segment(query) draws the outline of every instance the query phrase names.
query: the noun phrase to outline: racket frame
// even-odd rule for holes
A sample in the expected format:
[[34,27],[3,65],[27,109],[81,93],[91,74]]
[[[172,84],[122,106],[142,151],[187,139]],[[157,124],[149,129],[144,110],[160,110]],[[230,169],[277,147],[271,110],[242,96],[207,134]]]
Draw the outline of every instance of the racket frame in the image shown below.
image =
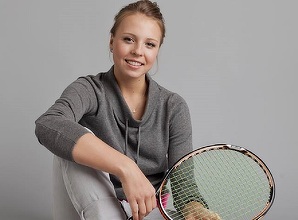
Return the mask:
[[233,150],[241,153],[244,155],[249,157],[257,163],[261,168],[264,172],[268,180],[270,192],[269,198],[264,207],[252,220],[261,220],[271,207],[273,203],[275,196],[275,182],[272,174],[266,164],[255,154],[251,151],[246,148],[234,145],[226,144],[215,144],[199,148],[187,154],[178,160],[167,172],[161,184],[156,193],[157,201],[157,205],[163,217],[167,220],[173,220],[167,213],[165,209],[162,204],[162,189],[167,183],[168,178],[171,173],[176,169],[185,161],[196,155],[201,154],[208,151],[219,150]]

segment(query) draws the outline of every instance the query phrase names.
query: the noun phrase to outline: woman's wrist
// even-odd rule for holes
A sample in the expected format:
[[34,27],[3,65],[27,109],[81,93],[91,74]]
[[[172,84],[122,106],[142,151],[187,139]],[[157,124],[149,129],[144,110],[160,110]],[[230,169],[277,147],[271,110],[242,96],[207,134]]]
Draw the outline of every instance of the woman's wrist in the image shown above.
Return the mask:
[[117,166],[115,166],[115,173],[114,175],[118,177],[120,181],[120,182],[124,182],[126,178],[129,178],[131,172],[134,172],[135,169],[138,168],[134,161],[132,160],[128,157],[124,155],[123,156],[118,162]]

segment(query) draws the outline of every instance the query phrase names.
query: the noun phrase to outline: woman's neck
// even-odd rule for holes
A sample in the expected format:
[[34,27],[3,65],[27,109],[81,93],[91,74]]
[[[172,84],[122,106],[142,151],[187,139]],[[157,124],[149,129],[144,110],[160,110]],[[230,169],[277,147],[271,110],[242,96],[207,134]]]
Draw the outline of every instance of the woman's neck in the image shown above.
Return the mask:
[[147,100],[147,88],[148,86],[146,81],[145,74],[144,77],[141,77],[137,79],[125,80],[117,80],[119,88],[120,88],[122,95],[128,106],[131,112],[133,117],[138,120],[140,120],[145,112],[145,108]]
[[147,84],[145,75],[142,76],[137,78],[125,77],[127,78],[117,76],[115,75],[117,82],[123,96],[145,96],[147,91]]

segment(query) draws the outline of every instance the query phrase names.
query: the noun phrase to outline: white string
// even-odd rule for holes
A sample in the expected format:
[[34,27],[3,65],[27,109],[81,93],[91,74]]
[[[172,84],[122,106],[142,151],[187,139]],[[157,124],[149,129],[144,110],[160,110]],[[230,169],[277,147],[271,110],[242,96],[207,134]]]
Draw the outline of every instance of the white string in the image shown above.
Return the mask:
[[[179,195],[194,195],[196,190],[201,194],[211,210],[219,214],[222,220],[251,220],[261,211],[269,200],[271,192],[267,176],[259,164],[251,158],[237,151],[231,150],[211,150],[195,156],[183,162],[174,172],[175,177],[170,175],[165,188],[167,189],[161,194],[169,194],[170,198],[165,209],[170,217],[174,220],[183,218],[179,212],[179,207],[174,207],[173,196],[172,192],[180,190]],[[185,184],[185,181],[181,181],[185,176],[194,177],[198,188],[192,188],[190,192],[188,188]],[[174,199],[177,204],[184,202],[185,197],[178,197]],[[189,168],[193,165],[193,169]]]

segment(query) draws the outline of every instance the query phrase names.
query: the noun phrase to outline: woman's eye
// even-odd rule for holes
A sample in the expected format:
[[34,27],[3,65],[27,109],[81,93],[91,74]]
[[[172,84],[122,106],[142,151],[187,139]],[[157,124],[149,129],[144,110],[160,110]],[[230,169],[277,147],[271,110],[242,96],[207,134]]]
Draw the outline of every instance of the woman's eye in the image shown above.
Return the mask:
[[123,40],[129,43],[130,43],[134,42],[132,38],[130,37],[124,37]]
[[154,48],[156,45],[153,43],[147,43],[147,46],[151,48]]

